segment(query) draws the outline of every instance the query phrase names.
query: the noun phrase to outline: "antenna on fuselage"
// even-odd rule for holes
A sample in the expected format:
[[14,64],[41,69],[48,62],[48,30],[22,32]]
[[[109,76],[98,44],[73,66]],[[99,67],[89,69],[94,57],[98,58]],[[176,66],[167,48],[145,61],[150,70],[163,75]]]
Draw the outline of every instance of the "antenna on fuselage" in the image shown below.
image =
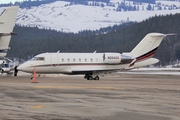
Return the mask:
[[58,50],[57,53],[60,53],[60,50]]
[[96,50],[92,53],[96,53],[98,51]]

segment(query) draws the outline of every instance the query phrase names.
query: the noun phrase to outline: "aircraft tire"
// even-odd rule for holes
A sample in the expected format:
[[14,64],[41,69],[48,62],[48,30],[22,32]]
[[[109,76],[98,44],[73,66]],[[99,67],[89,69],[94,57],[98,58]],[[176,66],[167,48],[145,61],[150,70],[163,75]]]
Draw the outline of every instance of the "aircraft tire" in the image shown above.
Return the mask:
[[92,76],[88,76],[87,79],[88,80],[93,80],[93,77]]
[[95,80],[99,80],[99,76],[97,76],[93,79]]

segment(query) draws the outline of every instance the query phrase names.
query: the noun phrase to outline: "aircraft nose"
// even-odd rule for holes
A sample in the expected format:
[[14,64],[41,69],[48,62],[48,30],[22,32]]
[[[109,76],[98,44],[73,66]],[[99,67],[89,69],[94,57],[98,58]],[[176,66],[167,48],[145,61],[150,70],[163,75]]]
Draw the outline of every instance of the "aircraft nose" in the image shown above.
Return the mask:
[[19,66],[17,68],[18,71],[25,71],[23,72],[29,71],[28,67],[29,68],[25,63],[23,64],[22,64]]
[[24,69],[23,65],[21,65],[17,67],[18,72],[19,71],[23,71]]
[[33,65],[27,62],[24,63],[17,67],[17,70],[20,71],[31,73],[32,73],[34,69]]

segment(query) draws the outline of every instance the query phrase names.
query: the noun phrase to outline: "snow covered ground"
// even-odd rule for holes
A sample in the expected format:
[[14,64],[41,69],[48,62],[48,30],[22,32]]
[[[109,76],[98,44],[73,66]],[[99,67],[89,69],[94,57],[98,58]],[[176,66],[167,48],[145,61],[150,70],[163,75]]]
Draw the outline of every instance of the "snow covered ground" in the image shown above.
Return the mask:
[[136,69],[133,69],[129,71],[121,72],[118,73],[122,74],[145,74],[160,75],[178,75],[179,77],[180,73],[180,68],[140,68]]
[[[24,8],[25,9],[20,9],[17,18],[16,23],[21,25],[35,27],[33,26],[38,26],[39,28],[43,28],[52,29],[65,32],[72,32],[77,33],[78,31],[87,30],[95,30],[106,27],[116,25],[118,25],[128,21],[135,21],[139,22],[149,18],[156,15],[163,15],[180,13],[180,2],[164,1],[157,1],[155,2],[159,4],[150,4],[152,5],[154,10],[150,11],[146,10],[148,3],[145,3],[137,5],[139,9],[139,11],[121,11],[117,12],[116,9],[119,3],[120,3],[124,0],[111,0],[111,2],[116,5],[114,6],[107,6],[104,2],[104,7],[98,6],[89,6],[77,4],[78,5],[70,5],[69,6],[70,2],[61,1],[57,1],[49,4],[44,4],[37,7],[31,7],[30,9]],[[177,7],[177,9],[169,10],[168,8],[173,6]],[[126,0],[126,4],[133,5],[133,2],[127,1]],[[161,6],[162,10],[158,10],[158,5]],[[0,12],[1,11],[5,8],[0,8]]]

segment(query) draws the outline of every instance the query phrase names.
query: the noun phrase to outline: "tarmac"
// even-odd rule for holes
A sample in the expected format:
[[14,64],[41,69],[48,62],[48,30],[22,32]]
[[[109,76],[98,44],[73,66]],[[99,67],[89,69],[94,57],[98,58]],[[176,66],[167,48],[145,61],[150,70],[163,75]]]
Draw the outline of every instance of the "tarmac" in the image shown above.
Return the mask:
[[0,120],[180,120],[180,76],[176,75],[153,75],[119,74],[115,74],[111,76],[101,77],[100,81],[89,81],[84,79],[83,76],[63,76],[55,77],[47,76],[37,77],[37,83],[31,83],[32,81],[29,76],[19,76],[15,77],[11,76],[0,76]]

